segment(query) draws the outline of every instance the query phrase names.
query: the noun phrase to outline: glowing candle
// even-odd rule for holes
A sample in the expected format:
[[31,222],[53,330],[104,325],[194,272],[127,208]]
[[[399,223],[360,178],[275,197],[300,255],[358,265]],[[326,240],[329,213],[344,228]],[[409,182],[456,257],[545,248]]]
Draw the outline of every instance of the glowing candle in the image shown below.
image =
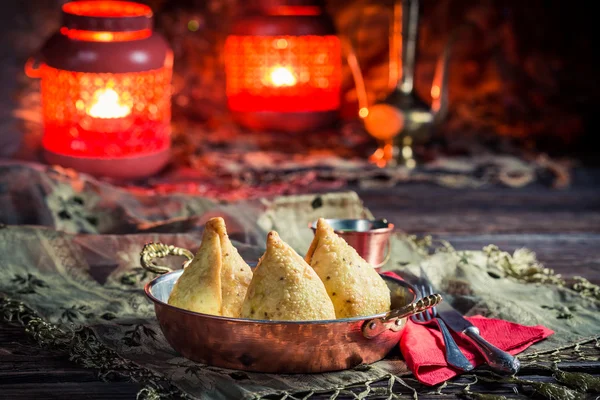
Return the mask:
[[[235,21],[225,42],[224,55],[227,103],[234,120],[246,128],[259,131],[308,132],[331,126],[337,120],[341,97],[342,65],[341,42],[335,31],[333,22],[318,1],[304,1],[298,2],[265,1],[260,10]],[[283,7],[280,3],[293,3]]]
[[99,89],[93,94],[94,102],[90,108],[86,111],[88,115],[95,118],[110,119],[127,117],[131,112],[131,107],[128,106],[121,103],[118,93],[112,89]]
[[270,84],[276,87],[290,86],[294,86],[297,82],[296,78],[290,69],[285,67],[278,66],[272,69],[269,76],[270,80]]

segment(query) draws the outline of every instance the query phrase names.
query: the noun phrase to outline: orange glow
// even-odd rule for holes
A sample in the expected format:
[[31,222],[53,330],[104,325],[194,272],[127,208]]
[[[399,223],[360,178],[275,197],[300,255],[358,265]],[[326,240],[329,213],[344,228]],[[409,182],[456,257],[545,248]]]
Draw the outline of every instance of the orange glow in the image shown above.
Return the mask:
[[299,16],[297,15],[306,16],[316,16],[321,14],[321,9],[317,6],[286,6],[283,5],[279,6],[273,7],[269,9],[271,14],[278,15],[284,15]]
[[62,10],[66,13],[80,16],[99,17],[138,17],[143,16],[152,17],[152,11],[149,6],[132,2],[122,1],[86,0],[84,1],[76,1],[67,3],[62,6]]
[[369,161],[377,166],[377,167],[382,168],[386,167],[390,161],[392,161],[394,157],[394,147],[391,142],[387,142],[381,147],[380,147],[370,156]]
[[435,99],[439,98],[440,94],[440,87],[436,85],[433,85],[431,89],[431,96],[434,100]]
[[363,117],[366,130],[371,136],[379,140],[386,141],[391,140],[401,132],[405,124],[405,117],[404,113],[394,106],[384,103],[379,103],[371,106],[368,110],[366,117]]
[[276,67],[271,70],[271,72],[269,76],[270,82],[273,86],[279,87],[284,86],[291,86],[296,85],[297,81],[294,75],[290,69],[285,67]]
[[105,31],[94,31],[71,29],[64,27],[60,29],[60,33],[71,39],[84,41],[107,42],[115,42],[139,40],[147,38],[151,36],[152,32],[150,29],[146,29],[134,31],[107,32]]
[[226,92],[230,110],[248,112],[258,111],[293,112],[326,111],[335,110],[339,107],[341,79],[341,46],[338,36],[242,36],[232,35],[227,38],[224,51],[226,74]]
[[121,100],[117,92],[112,89],[108,88],[106,89],[99,89],[94,92],[93,99],[94,99],[92,104],[86,112],[89,115],[95,118],[105,118],[103,119],[121,118],[125,117],[131,113],[131,107],[121,103]]
[[288,43],[286,39],[282,38],[281,38],[274,41],[275,45],[276,48],[280,49],[284,49],[288,47]]

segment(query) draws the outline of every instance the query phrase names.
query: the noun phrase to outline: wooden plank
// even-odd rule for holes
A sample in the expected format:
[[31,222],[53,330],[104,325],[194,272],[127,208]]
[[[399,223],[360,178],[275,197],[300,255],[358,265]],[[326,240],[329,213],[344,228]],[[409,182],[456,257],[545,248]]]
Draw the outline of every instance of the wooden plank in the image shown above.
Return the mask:
[[29,383],[7,384],[0,386],[0,399],[23,400],[32,400],[36,399],[53,400],[77,399],[100,400],[117,400],[124,399],[131,400],[136,398],[136,395],[140,388],[139,384],[133,383],[111,382],[74,382],[48,383],[31,382]]
[[69,360],[66,355],[41,348],[27,338],[22,326],[1,322],[0,327],[0,394],[4,394],[4,388],[8,386],[13,387],[20,385],[27,387],[30,383],[43,384],[50,384],[79,383],[99,382],[97,370],[84,368]]
[[[34,370],[23,370],[22,366],[3,361],[3,362],[11,365],[13,369],[0,372],[0,387],[11,384],[26,384],[31,382],[52,384],[50,383],[62,383],[66,381],[71,382],[95,382],[99,381],[97,375],[92,371],[75,366],[65,366],[67,360],[63,360],[59,365],[53,366],[40,366]],[[46,361],[42,357],[41,361]]]
[[411,233],[596,233],[600,233],[600,186],[593,186],[561,191],[544,188],[516,189],[495,188],[472,190],[458,190],[422,184],[408,184],[384,190],[358,190],[360,197],[376,217],[386,218],[399,229]]

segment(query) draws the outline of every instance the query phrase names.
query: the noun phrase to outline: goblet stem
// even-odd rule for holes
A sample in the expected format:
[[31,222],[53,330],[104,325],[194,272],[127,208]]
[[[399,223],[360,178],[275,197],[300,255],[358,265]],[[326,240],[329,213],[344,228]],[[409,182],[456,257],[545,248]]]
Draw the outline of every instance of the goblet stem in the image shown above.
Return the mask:
[[417,165],[413,149],[413,141],[411,136],[402,136],[399,140],[395,141],[392,139],[379,141],[378,149],[370,156],[369,161],[381,168],[388,167],[392,167],[400,165],[407,167],[409,169],[414,169]]
[[413,148],[413,139],[411,136],[403,135],[399,138],[397,146],[398,150],[396,154],[396,160],[397,164],[406,166],[409,169],[414,169],[417,164]]

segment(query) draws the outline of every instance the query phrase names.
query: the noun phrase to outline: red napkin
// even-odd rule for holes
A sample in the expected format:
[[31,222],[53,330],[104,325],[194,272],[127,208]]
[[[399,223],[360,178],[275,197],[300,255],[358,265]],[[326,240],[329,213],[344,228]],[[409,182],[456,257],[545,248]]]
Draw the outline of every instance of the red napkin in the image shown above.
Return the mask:
[[[441,334],[435,325],[427,326],[416,324],[409,320],[404,330],[400,343],[400,349],[408,366],[418,380],[427,385],[436,385],[453,377],[463,372],[448,365],[445,359],[445,351]],[[543,326],[526,326],[503,320],[487,318],[482,316],[466,317],[472,324],[479,328],[481,336],[497,347],[514,355],[521,352],[533,344],[546,338],[555,332]],[[484,359],[470,344],[458,336],[453,335],[462,352],[473,365],[478,366],[484,363]],[[386,275],[400,278],[395,274],[387,272]]]

